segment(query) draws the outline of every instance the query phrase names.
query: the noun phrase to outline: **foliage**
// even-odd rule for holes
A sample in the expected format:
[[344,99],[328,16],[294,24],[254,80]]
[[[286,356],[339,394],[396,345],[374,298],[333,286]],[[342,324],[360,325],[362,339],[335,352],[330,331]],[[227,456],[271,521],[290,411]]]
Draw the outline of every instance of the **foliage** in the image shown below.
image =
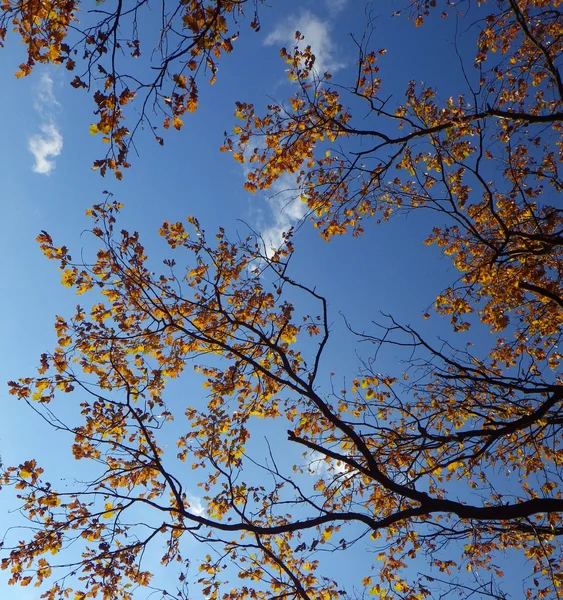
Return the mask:
[[[46,256],[60,262],[63,283],[80,294],[101,293],[105,299],[56,322],[58,348],[42,357],[38,376],[11,382],[11,393],[31,404],[58,428],[72,433],[75,459],[94,461],[102,470],[81,489],[61,492],[43,481],[41,466],[34,460],[5,470],[4,483],[20,490],[24,510],[37,527],[33,537],[19,544],[2,563],[17,584],[41,583],[52,571],[48,557],[73,544],[74,560],[68,571],[83,578],[74,597],[131,598],[135,586],[150,585],[151,574],[141,566],[143,551],[160,536],[167,540],[163,563],[188,562],[183,546],[187,537],[221,548],[218,560],[210,554],[199,570],[206,598],[346,598],[355,595],[323,570],[322,550],[353,553],[360,539],[377,549],[379,561],[360,583],[367,593],[384,598],[413,599],[452,595],[506,598],[499,558],[505,552],[525,558],[529,571],[523,584],[528,598],[558,598],[563,594],[561,440],[563,385],[561,371],[563,213],[555,201],[561,190],[563,87],[560,72],[563,16],[554,0],[510,0],[472,8],[459,19],[480,17],[474,78],[459,64],[468,90],[443,102],[432,88],[409,83],[403,101],[392,107],[378,74],[385,50],[371,50],[369,35],[359,42],[357,78],[349,88],[334,84],[328,75],[315,73],[315,56],[301,44],[281,52],[297,88],[288,105],[272,105],[262,118],[251,104],[238,102],[236,114],[243,122],[222,149],[253,165],[246,186],[250,191],[269,188],[282,174],[295,174],[316,226],[326,239],[349,231],[359,236],[370,216],[384,221],[403,211],[433,209],[437,225],[428,237],[460,270],[460,280],[437,296],[435,311],[450,320],[454,332],[471,332],[482,324],[491,331],[491,347],[449,344],[434,345],[416,331],[389,318],[372,332],[356,334],[380,351],[386,347],[411,349],[410,368],[403,381],[378,372],[376,360],[366,362],[350,385],[323,388],[322,361],[330,336],[327,302],[311,286],[290,278],[291,234],[273,256],[253,237],[231,243],[222,229],[211,244],[193,217],[187,230],[182,223],[165,223],[160,231],[175,257],[184,252],[186,259],[165,260],[166,272],[153,273],[138,234],[114,230],[119,205],[108,201],[89,210],[101,248],[92,264],[76,262],[44,232],[38,239]],[[207,406],[167,396],[167,387],[192,363],[204,378]],[[255,438],[268,420],[287,433],[283,449],[256,456]],[[65,424],[51,412],[62,392],[81,395],[79,424]],[[183,462],[190,464],[207,496],[204,515],[190,506],[188,480]],[[410,2],[415,26],[435,17],[435,1]],[[164,446],[172,419],[182,423],[176,450]],[[45,597],[55,600],[70,593],[64,578],[50,585]],[[359,126],[343,100],[368,106]],[[298,455],[288,471],[293,446],[305,452],[305,462],[318,459],[324,468],[310,468]],[[239,582],[225,584],[225,563],[237,570]],[[430,570],[417,575],[408,566],[421,557]],[[136,521],[139,506],[149,515],[144,523]]]

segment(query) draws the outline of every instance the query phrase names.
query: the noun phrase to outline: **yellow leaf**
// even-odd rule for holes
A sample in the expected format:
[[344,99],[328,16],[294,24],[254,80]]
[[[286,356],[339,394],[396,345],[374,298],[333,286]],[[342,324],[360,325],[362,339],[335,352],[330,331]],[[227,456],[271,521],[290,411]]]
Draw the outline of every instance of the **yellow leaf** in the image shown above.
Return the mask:
[[109,519],[113,517],[114,512],[112,509],[113,509],[113,505],[111,502],[107,502],[104,506],[104,510],[106,511],[103,515],[102,514],[103,518]]
[[48,52],[49,60],[51,61],[55,61],[59,58],[60,54],[59,48],[55,45],[51,45],[49,48],[49,54]]
[[71,269],[67,269],[62,273],[61,278],[61,282],[64,286],[68,287],[72,287],[73,283],[74,285],[75,277],[74,273]]

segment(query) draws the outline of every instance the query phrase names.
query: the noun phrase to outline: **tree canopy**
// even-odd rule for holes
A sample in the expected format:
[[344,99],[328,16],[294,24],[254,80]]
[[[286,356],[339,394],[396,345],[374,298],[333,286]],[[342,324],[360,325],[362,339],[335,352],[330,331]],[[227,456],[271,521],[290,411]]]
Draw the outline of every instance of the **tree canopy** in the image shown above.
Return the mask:
[[[45,231],[38,238],[43,253],[60,265],[62,283],[85,299],[72,316],[56,318],[57,348],[42,355],[37,374],[10,382],[12,395],[27,402],[57,429],[71,433],[73,458],[94,464],[93,477],[69,490],[48,481],[38,458],[4,468],[3,483],[16,488],[31,526],[27,537],[8,550],[1,564],[16,585],[44,585],[44,598],[137,598],[138,587],[151,586],[151,569],[142,561],[147,548],[161,540],[163,564],[181,564],[180,584],[191,576],[190,589],[166,590],[162,596],[186,600],[198,583],[205,598],[338,599],[371,595],[382,598],[510,597],[502,556],[516,557],[527,598],[563,597],[562,400],[563,212],[560,208],[563,110],[562,56],[563,16],[555,0],[458,3],[410,0],[406,27],[425,27],[431,19],[475,28],[475,48],[458,47],[460,90],[443,100],[431,84],[409,83],[405,90],[387,90],[379,66],[393,54],[375,46],[371,20],[357,44],[357,64],[338,79],[315,69],[315,56],[297,31],[295,47],[280,51],[296,90],[288,102],[270,104],[264,115],[243,97],[234,109],[238,122],[220,148],[248,166],[245,187],[251,193],[270,188],[281,176],[294,176],[310,222],[327,241],[339,235],[360,236],[370,225],[431,210],[436,224],[427,237],[458,271],[458,278],[438,294],[426,317],[447,320],[451,336],[434,340],[390,316],[375,316],[373,324],[349,324],[350,334],[369,345],[371,358],[359,362],[357,372],[323,375],[325,354],[332,341],[330,305],[311,281],[296,281],[290,261],[300,250],[289,230],[280,249],[269,248],[259,236],[233,237],[222,228],[209,236],[193,216],[185,223],[165,221],[159,231],[171,251],[162,268],[155,269],[139,235],[119,226],[121,205],[109,197],[88,211],[98,252],[77,261]],[[60,63],[79,73],[71,85],[92,90],[99,119],[91,132],[104,135],[111,150],[94,166],[121,174],[134,132],[122,126],[123,107],[130,102],[158,141],[164,140],[151,121],[161,117],[163,128],[182,126],[182,114],[197,107],[197,75],[215,76],[220,55],[231,51],[237,25],[251,11],[250,28],[258,30],[258,2],[194,1],[163,4],[158,37],[146,33],[154,68],[128,71],[131,57],[145,51],[142,36],[136,37],[136,15],[150,5],[102,2],[80,29],[74,27],[75,3],[3,3],[3,23],[12,22],[29,48],[29,59],[17,74],[26,75],[38,61]],[[373,565],[352,588],[331,565],[335,554],[349,561],[366,547],[374,549]],[[169,391],[192,368],[202,378],[202,399],[187,399]],[[218,549],[191,572],[188,538]],[[378,358],[385,351],[402,353],[409,361],[391,373],[380,373]],[[204,512],[191,505],[186,472],[195,472],[205,496]],[[80,406],[68,420],[56,407],[71,398]],[[271,423],[277,442],[256,445]],[[57,578],[51,556],[66,557]]]

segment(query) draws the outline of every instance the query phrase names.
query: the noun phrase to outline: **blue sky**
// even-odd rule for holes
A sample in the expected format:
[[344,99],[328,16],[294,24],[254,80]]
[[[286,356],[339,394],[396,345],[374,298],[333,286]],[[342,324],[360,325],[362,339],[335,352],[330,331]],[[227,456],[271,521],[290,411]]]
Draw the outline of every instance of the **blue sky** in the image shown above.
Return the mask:
[[[108,174],[104,180],[89,167],[102,151],[98,137],[89,135],[93,104],[87,93],[69,87],[69,72],[51,67],[39,68],[29,77],[18,81],[12,76],[22,58],[20,41],[9,38],[0,63],[0,107],[4,116],[0,148],[0,175],[3,185],[0,258],[5,288],[0,298],[1,338],[4,342],[4,356],[0,366],[0,382],[32,374],[41,353],[54,345],[53,321],[56,314],[70,314],[78,299],[60,284],[56,266],[44,259],[34,239],[42,229],[77,253],[88,246],[86,208],[101,201],[104,189],[125,205],[120,222],[129,230],[140,230],[149,255],[163,253],[156,231],[163,220],[182,220],[194,214],[211,234],[220,224],[230,232],[247,232],[247,223],[273,245],[279,241],[283,230],[298,224],[303,216],[302,205],[286,192],[292,182],[284,178],[270,193],[256,196],[243,191],[244,167],[219,152],[224,130],[233,129],[234,100],[246,100],[264,109],[270,98],[281,100],[292,93],[278,49],[292,44],[294,31],[301,31],[317,56],[317,66],[346,81],[354,66],[355,48],[348,34],[362,35],[366,18],[363,3],[355,0],[283,1],[262,9],[262,30],[257,34],[244,29],[232,55],[222,58],[216,85],[207,88],[202,84],[200,109],[188,118],[182,132],[169,131],[162,149],[143,133],[137,139],[138,156],[131,156],[132,165],[120,183]],[[305,281],[329,298],[335,338],[324,369],[341,377],[353,378],[358,367],[354,338],[346,334],[341,312],[347,315],[352,325],[361,330],[380,312],[391,313],[399,320],[438,334],[444,325],[423,322],[422,316],[437,293],[457,276],[436,249],[421,245],[431,226],[430,216],[418,213],[377,228],[371,223],[361,239],[339,238],[327,244],[306,224],[296,233],[297,250],[291,273],[296,280]],[[446,74],[457,61],[451,46],[452,28],[444,36],[435,21],[417,30],[403,18],[388,18],[406,3],[389,1],[368,5],[374,16],[386,16],[383,27],[375,20],[372,46],[391,49],[382,65],[382,77],[399,94],[411,79],[436,83],[446,98],[458,83]],[[8,397],[6,385],[0,389],[4,416],[0,423],[0,453],[5,464],[14,464],[39,456],[52,480],[75,469],[68,445],[25,406]],[[5,574],[0,572],[0,595],[3,600],[35,600],[39,596],[36,589],[12,589],[5,584]],[[0,496],[0,511],[15,508],[10,494]],[[195,394],[198,388],[193,382],[183,382]]]

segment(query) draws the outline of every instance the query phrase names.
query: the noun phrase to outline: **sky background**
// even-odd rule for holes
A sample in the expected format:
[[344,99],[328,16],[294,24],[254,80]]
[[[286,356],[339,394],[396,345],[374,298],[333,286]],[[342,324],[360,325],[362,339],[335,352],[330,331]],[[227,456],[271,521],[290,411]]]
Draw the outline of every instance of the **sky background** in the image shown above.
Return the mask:
[[[282,100],[292,93],[279,52],[281,46],[292,46],[295,30],[301,31],[317,56],[317,68],[333,72],[336,81],[352,82],[357,52],[349,34],[361,39],[368,13],[374,18],[373,49],[388,48],[381,74],[389,89],[400,95],[411,79],[433,83],[445,98],[457,91],[459,82],[449,74],[458,62],[452,45],[454,27],[444,28],[435,18],[418,30],[404,16],[390,17],[407,3],[388,0],[367,5],[357,0],[282,1],[271,2],[261,10],[262,30],[256,35],[243,23],[233,54],[222,58],[215,86],[201,85],[200,109],[186,119],[183,131],[168,131],[162,148],[148,135],[137,136],[138,156],[131,155],[131,166],[120,183],[110,174],[103,178],[89,167],[103,150],[100,139],[88,133],[94,105],[88,93],[69,87],[70,73],[62,68],[38,67],[31,76],[17,81],[13,75],[22,59],[23,44],[12,36],[0,55],[0,107],[3,118],[0,140],[0,179],[2,183],[0,254],[3,290],[0,296],[0,334],[5,346],[0,368],[0,382],[32,375],[41,353],[54,347],[53,321],[56,314],[70,315],[78,299],[60,284],[57,266],[43,257],[34,238],[44,229],[51,234],[56,244],[66,244],[76,256],[89,242],[83,231],[90,226],[84,210],[103,199],[102,191],[108,190],[125,205],[118,223],[130,231],[139,230],[149,256],[165,257],[157,231],[164,220],[175,221],[194,215],[211,235],[221,224],[232,235],[248,233],[248,225],[274,244],[289,226],[298,225],[303,214],[301,203],[291,203],[292,194],[283,193],[292,183],[283,179],[270,194],[253,195],[243,190],[245,168],[220,151],[224,132],[237,124],[233,116],[235,100],[253,102],[261,114],[271,99]],[[419,212],[381,226],[369,222],[360,240],[346,236],[326,243],[306,223],[297,233],[291,276],[305,282],[327,297],[334,331],[324,369],[342,378],[355,376],[359,365],[355,350],[369,356],[366,346],[356,349],[354,340],[345,330],[342,313],[361,331],[382,312],[435,335],[444,325],[421,320],[436,294],[455,278],[456,274],[435,248],[421,245],[432,225],[430,216]],[[5,466],[39,456],[51,480],[66,476],[74,468],[69,446],[24,405],[7,395],[7,386],[1,385],[0,453]],[[8,588],[4,571],[0,573],[1,600],[37,600],[38,590]],[[11,493],[0,493],[0,518],[5,526],[17,522]],[[197,394],[199,383],[185,376],[180,383]]]

